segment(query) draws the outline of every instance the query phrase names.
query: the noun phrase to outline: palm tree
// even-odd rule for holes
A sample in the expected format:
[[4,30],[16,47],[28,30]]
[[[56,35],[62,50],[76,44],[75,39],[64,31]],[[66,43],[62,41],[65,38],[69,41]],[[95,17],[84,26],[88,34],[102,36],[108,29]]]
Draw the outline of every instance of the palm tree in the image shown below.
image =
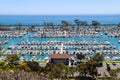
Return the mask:
[[100,24],[98,21],[94,20],[92,22],[93,27],[94,26],[99,26]]
[[67,29],[69,25],[69,23],[67,21],[63,20],[61,21],[62,27],[63,29]]
[[79,26],[81,25],[81,21],[78,20],[80,19],[75,19],[74,21],[78,27]]
[[94,20],[93,19],[92,24],[95,28],[95,32],[98,27],[99,25],[100,27],[100,23],[98,21]]

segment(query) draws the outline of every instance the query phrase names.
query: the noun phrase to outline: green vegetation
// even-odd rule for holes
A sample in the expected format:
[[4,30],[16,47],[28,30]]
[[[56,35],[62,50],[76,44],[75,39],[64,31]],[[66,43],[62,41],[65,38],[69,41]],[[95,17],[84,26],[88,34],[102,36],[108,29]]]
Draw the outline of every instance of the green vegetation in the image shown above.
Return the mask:
[[3,54],[0,50],[0,56],[4,55]]
[[60,62],[61,63],[51,64],[49,63],[45,66],[47,67],[40,67],[39,63],[35,61],[24,61],[18,64],[15,63],[20,62],[19,60],[20,60],[18,55],[16,54],[10,54],[12,55],[8,55],[5,60],[6,61],[1,61],[0,64],[0,70],[3,71],[11,71],[13,72],[18,71],[22,71],[22,70],[26,72],[30,72],[30,73],[39,75],[43,74],[47,76],[49,76],[49,77],[51,80],[56,79],[68,79],[78,77],[73,75],[75,72],[79,72],[79,76],[82,76],[80,75],[88,77],[87,75],[89,75],[92,79],[98,76],[96,76],[97,74],[96,65],[96,61],[91,60],[93,59],[86,61],[86,63],[81,63],[76,66],[78,67],[72,67],[74,66],[69,67]]
[[85,57],[81,52],[81,54],[77,54],[77,59],[81,61],[81,60],[86,58]]
[[[6,59],[1,61],[0,62],[0,71],[7,71],[3,73],[12,72],[13,72],[13,73],[17,71],[21,73],[21,71],[24,71],[24,73],[29,72],[31,74],[32,74],[36,75],[41,76],[41,74],[45,76],[51,80],[57,79],[62,80],[76,79],[77,80],[81,79],[88,80],[86,79],[93,80],[97,78],[98,77],[98,79],[98,80],[101,79],[107,80],[109,78],[105,75],[103,78],[99,78],[97,75],[98,75],[98,72],[96,66],[97,68],[98,63],[103,61],[104,59],[102,55],[98,53],[94,56],[94,57],[90,59],[80,63],[75,66],[70,66],[70,67],[60,62],[55,64],[48,63],[45,67],[41,67],[40,64],[40,63],[44,63],[44,61],[38,61],[40,62],[34,61],[25,61],[21,62],[19,56],[16,54],[7,55]],[[117,78],[116,77],[118,72],[120,72],[120,69],[115,70],[111,70],[110,68],[109,72],[112,77],[111,79],[110,77],[109,80],[117,80]],[[84,55],[80,54],[79,56],[78,54],[78,59],[80,60],[84,59]],[[75,75],[73,74],[77,73],[79,74]],[[109,68],[109,65],[108,66]]]
[[79,21],[79,19],[75,19],[74,21],[77,26],[87,26],[88,25],[86,21]]
[[103,54],[97,53],[96,54],[93,58],[94,61],[101,62],[105,59],[104,58],[102,55]]
[[67,66],[60,62],[59,63],[53,64],[48,63],[45,68],[45,70],[44,68],[45,74],[49,75],[51,79],[56,79],[54,78],[59,79],[68,79],[68,75],[70,74],[70,68]]
[[98,21],[94,20],[92,22],[93,27],[94,26],[99,26],[100,24]]
[[103,61],[103,64],[110,63],[108,64],[112,64],[114,62],[117,64],[120,64],[120,61],[107,61]]
[[111,80],[120,80],[120,78],[117,78],[117,74],[120,73],[120,68],[116,68],[118,69],[112,69],[109,71],[111,78]]
[[62,28],[66,28],[70,25],[69,24],[67,21],[63,20],[61,21],[62,27]]
[[12,55],[8,55],[6,59],[7,63],[10,64],[15,64],[19,62],[20,58],[17,54],[10,54]]

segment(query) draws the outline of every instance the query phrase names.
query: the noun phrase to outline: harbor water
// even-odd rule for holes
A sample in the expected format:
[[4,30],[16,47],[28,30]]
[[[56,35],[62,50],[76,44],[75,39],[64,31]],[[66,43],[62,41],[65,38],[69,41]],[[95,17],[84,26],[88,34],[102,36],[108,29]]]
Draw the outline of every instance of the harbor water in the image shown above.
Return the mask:
[[[74,20],[77,19],[79,19],[81,21],[85,21],[89,24],[92,24],[92,21],[95,20],[99,21],[102,24],[118,24],[120,21],[120,15],[0,15],[0,24],[20,24],[18,23],[25,24],[43,24],[45,22],[53,22],[55,24],[61,24],[61,21],[64,20],[68,21],[70,23],[75,24]],[[120,40],[120,38],[118,37],[111,37],[107,35],[106,36],[104,32],[99,32],[96,34],[101,35],[103,36],[101,37],[94,37],[84,36],[78,37],[74,36],[70,37],[36,37],[32,36],[38,33],[34,32],[26,32],[24,35],[23,33],[21,37],[0,37],[0,41],[5,41],[5,40],[9,41],[5,44],[1,44],[0,46],[5,48],[6,51],[9,51],[9,49],[8,49],[11,45],[18,46],[20,45],[23,46],[19,43],[22,43],[22,41],[26,41],[31,43],[34,42],[38,42],[39,44],[36,43],[36,45],[39,45],[45,42],[49,42],[53,41],[53,46],[60,46],[60,44],[54,44],[55,41],[62,42],[74,41],[78,41],[79,43],[83,41],[89,42],[96,41],[99,43],[101,43],[107,41],[109,42],[109,46],[115,46],[115,50],[113,50],[118,52],[114,54],[107,54],[106,56],[106,52],[102,54],[106,57],[120,59],[120,53],[119,55],[120,45],[118,41]],[[52,52],[48,49],[37,49],[35,48],[31,50],[23,49],[25,50],[19,50],[15,49],[11,51],[13,52],[17,52],[21,58],[25,58],[29,60],[34,59],[39,60],[43,60],[50,57],[48,56],[54,52],[54,49]],[[78,51],[80,50],[84,51],[81,49],[70,48],[66,50],[65,49],[65,53],[73,50],[73,51],[74,52],[70,53],[72,57],[75,57],[74,51]],[[85,52],[85,56],[86,56],[90,57],[96,55],[91,53],[90,54],[86,54]],[[10,28],[15,28],[15,26],[10,26]],[[22,26],[24,28],[28,28],[30,27]],[[37,51],[36,52],[36,54],[33,54],[34,52],[31,51]],[[39,26],[37,26],[37,28],[42,28]],[[81,44],[77,46],[81,47]],[[107,26],[108,28],[111,26]],[[113,26],[111,27],[115,27],[117,26]],[[67,42],[66,44],[63,45],[67,45]],[[87,48],[88,50],[90,49],[88,48]],[[93,52],[95,51],[93,50],[92,50]],[[27,44],[26,46],[28,47]],[[42,27],[44,27],[43,25]],[[31,46],[33,46],[32,44]],[[72,46],[74,46],[73,44]],[[30,53],[32,52],[32,54]],[[13,33],[14,35],[14,32]],[[59,49],[58,50],[59,52]]]

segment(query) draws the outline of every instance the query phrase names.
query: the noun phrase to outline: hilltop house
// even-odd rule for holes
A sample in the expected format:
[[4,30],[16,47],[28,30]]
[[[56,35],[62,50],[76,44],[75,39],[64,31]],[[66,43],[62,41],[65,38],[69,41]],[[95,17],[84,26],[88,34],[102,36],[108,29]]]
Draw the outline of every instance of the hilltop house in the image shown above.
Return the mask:
[[61,62],[65,64],[66,65],[70,65],[70,55],[68,54],[51,54],[50,57],[50,62],[54,64],[54,63]]

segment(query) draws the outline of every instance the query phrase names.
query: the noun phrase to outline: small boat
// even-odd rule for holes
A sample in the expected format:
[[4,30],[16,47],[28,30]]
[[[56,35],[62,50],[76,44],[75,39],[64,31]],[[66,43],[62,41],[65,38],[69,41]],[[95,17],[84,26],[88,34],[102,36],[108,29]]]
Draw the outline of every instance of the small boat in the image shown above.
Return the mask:
[[120,40],[118,40],[119,45],[120,44]]

